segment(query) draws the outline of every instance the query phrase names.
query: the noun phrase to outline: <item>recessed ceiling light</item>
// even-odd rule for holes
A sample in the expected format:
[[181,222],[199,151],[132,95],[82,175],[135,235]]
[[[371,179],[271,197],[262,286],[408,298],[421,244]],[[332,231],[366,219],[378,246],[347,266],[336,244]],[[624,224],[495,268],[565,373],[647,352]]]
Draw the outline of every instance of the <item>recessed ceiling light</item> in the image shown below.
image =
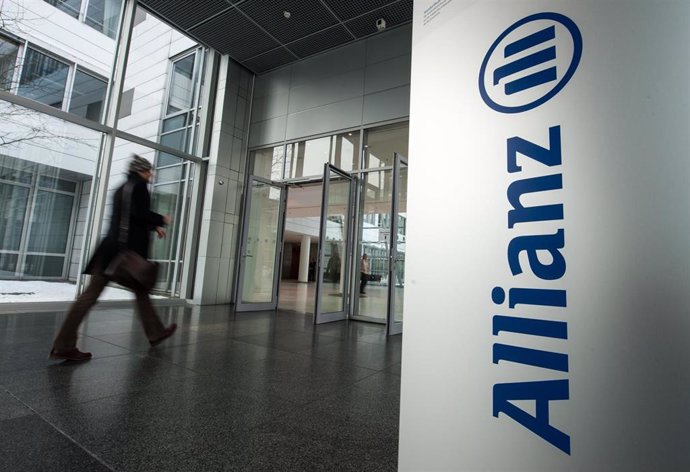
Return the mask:
[[284,17],[289,19],[291,16],[291,12],[287,11],[283,11],[283,15]]

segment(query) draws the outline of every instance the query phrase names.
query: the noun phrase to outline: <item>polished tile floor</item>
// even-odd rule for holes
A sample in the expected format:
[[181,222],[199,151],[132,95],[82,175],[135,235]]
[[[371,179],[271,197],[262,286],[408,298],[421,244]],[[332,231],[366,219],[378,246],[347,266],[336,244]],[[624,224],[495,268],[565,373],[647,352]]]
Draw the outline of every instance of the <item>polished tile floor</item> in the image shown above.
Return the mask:
[[0,471],[214,471],[219,470],[274,471],[393,471],[397,466],[401,337],[385,338],[385,326],[358,322],[339,322],[313,327],[310,316],[288,312],[232,313],[228,306],[196,307],[158,307],[165,324],[175,321],[180,327],[174,337],[154,349],[149,347],[136,318],[129,307],[95,309],[83,326],[80,347],[94,353],[93,360],[83,363],[63,363],[46,360],[51,341],[63,318],[62,312],[0,314]]

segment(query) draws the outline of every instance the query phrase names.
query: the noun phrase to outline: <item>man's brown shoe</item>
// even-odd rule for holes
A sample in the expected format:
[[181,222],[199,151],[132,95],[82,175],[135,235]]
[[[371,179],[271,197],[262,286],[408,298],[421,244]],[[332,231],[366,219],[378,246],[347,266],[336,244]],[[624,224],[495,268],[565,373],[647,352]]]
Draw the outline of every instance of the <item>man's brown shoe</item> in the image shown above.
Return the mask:
[[156,346],[162,342],[166,339],[173,335],[177,328],[177,325],[174,323],[169,326],[170,327],[164,328],[164,329],[161,335],[157,338],[149,341],[151,346],[152,347]]
[[59,349],[53,348],[50,353],[49,358],[52,359],[56,359],[74,361],[84,361],[88,360],[92,358],[92,354],[89,352],[81,352],[78,348],[74,347],[73,348],[63,349]]

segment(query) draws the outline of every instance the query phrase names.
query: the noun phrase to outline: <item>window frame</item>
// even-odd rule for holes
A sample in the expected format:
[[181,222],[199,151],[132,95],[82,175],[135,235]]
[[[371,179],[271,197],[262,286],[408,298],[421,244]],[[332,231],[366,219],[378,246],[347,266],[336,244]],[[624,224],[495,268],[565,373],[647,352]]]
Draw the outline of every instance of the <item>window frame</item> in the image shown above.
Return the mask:
[[[68,107],[69,101],[69,96],[68,92],[71,88],[73,80],[73,70],[75,65],[74,63],[55,54],[33,43],[26,41],[22,51],[21,64],[17,67],[16,84],[14,94],[52,107],[53,108],[63,111]],[[67,73],[61,104],[59,108],[20,94],[18,94],[27,57],[29,50],[31,50],[48,57],[67,66]]]

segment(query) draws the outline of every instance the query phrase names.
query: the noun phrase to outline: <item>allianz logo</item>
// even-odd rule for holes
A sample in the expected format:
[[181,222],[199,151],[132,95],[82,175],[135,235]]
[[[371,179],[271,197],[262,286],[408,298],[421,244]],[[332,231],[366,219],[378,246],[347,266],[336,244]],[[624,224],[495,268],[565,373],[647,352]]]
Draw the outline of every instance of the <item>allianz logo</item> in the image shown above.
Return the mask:
[[490,47],[482,63],[479,76],[479,89],[483,100],[491,108],[502,113],[519,113],[538,107],[558,94],[572,77],[579,64],[582,52],[582,36],[576,24],[570,19],[562,14],[550,12],[542,12],[523,18],[505,30]]

